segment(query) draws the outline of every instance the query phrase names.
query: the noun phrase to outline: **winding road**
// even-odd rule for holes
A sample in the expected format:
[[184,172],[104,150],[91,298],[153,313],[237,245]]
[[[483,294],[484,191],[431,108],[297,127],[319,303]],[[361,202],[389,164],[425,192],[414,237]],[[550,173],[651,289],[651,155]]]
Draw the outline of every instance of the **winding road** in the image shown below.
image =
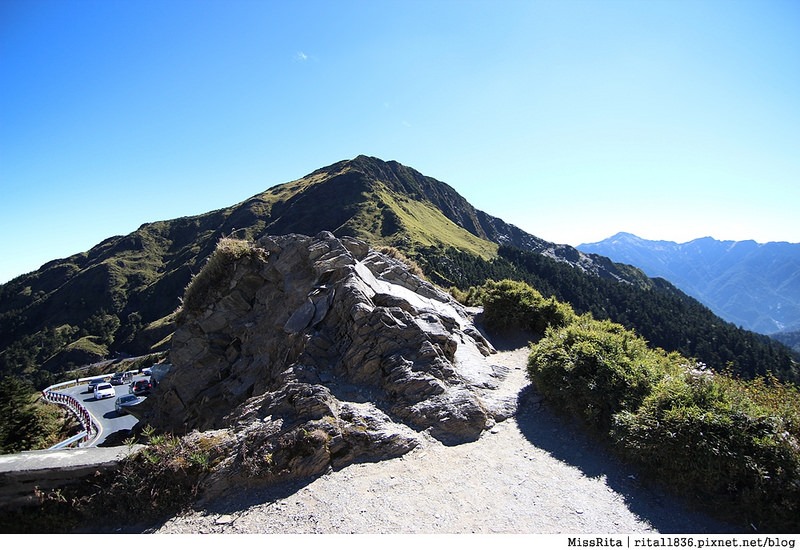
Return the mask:
[[[101,446],[109,436],[117,432],[130,430],[138,421],[135,417],[129,414],[118,414],[115,409],[116,397],[129,393],[129,384],[114,386],[115,398],[96,400],[93,393],[88,390],[88,380],[76,386],[62,389],[58,391],[71,396],[79,401],[89,412],[94,419],[98,428],[98,433],[88,446]],[[134,376],[133,380],[149,378],[145,375],[141,374]]]

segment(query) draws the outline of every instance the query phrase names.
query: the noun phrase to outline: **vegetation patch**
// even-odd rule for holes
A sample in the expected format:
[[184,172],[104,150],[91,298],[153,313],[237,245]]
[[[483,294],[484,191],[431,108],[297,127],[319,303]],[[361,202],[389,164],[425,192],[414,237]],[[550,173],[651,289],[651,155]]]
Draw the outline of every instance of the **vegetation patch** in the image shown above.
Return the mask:
[[437,208],[431,204],[403,197],[398,197],[388,191],[384,190],[377,195],[387,209],[393,213],[393,224],[403,229],[407,234],[407,241],[418,247],[431,246],[452,246],[485,259],[489,259],[496,256],[498,245],[480,238],[467,231],[450,220]]
[[[491,328],[500,330],[519,329],[541,334],[550,326],[562,327],[576,317],[569,304],[560,303],[553,297],[545,298],[536,290],[529,285],[523,282],[506,279],[498,282],[489,280],[480,288],[480,299],[484,307],[484,316],[486,324]],[[476,298],[467,296],[467,300]]]
[[391,246],[400,249],[405,254],[416,259],[421,249],[430,248],[441,250],[451,247],[464,251],[468,254],[487,260],[497,256],[498,245],[476,236],[447,218],[441,211],[428,201],[416,200],[391,191],[386,184],[376,183],[373,190],[364,194],[358,210],[352,218],[333,233],[340,234],[351,234],[368,242],[376,248],[383,246]]
[[79,351],[93,357],[102,358],[108,354],[108,350],[99,337],[95,336],[84,336],[66,346],[66,351],[71,352]]
[[183,301],[183,309],[189,311],[195,310],[207,301],[209,295],[217,290],[222,281],[227,280],[227,276],[231,271],[237,262],[251,260],[262,260],[265,252],[250,241],[228,238],[222,238],[216,248],[201,271],[192,279],[186,290]]
[[649,347],[646,341],[620,325],[583,315],[563,327],[549,327],[540,341],[532,346],[527,371],[539,391],[561,410],[570,413],[611,444],[620,455],[640,467],[649,478],[668,481],[670,487],[680,493],[716,503],[718,511],[726,511],[738,520],[755,525],[762,531],[796,532],[800,525],[800,391],[771,377],[746,381],[727,374],[715,373],[677,353]]
[[397,260],[403,263],[408,269],[410,273],[424,279],[425,277],[424,273],[419,264],[409,258],[396,248],[388,246],[384,246],[380,250],[381,253],[389,257]]
[[44,401],[40,393],[35,391],[31,383],[15,376],[7,376],[0,381],[0,454],[7,454],[49,447],[77,432],[80,426],[70,414],[65,414],[62,408]]
[[[0,517],[0,533],[62,533],[89,529],[93,532],[112,532],[115,527],[137,522],[146,523],[168,517],[186,509],[196,500],[201,482],[221,455],[222,448],[215,439],[196,434],[180,438],[167,434],[158,434],[148,426],[142,431],[141,440],[147,445],[122,460],[117,470],[100,473],[77,484],[52,491],[38,493],[39,505],[5,512]],[[132,437],[126,443],[132,446],[138,441]]]

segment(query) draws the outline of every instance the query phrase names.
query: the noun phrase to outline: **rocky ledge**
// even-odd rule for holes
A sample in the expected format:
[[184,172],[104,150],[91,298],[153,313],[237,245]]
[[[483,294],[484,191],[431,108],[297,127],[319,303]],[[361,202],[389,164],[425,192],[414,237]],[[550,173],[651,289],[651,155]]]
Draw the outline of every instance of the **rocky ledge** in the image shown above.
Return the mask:
[[483,431],[512,413],[513,405],[492,395],[507,370],[491,363],[492,347],[473,324],[472,314],[443,291],[411,273],[404,262],[370,248],[361,241],[324,232],[314,237],[295,235],[264,237],[253,243],[236,242],[236,254],[218,248],[204,270],[212,271],[191,284],[203,286],[183,306],[172,341],[170,372],[135,413],[143,425],[205,441],[215,456],[205,490],[215,493],[250,482],[313,476],[354,462],[398,457],[417,446],[426,433],[448,445],[476,440]]

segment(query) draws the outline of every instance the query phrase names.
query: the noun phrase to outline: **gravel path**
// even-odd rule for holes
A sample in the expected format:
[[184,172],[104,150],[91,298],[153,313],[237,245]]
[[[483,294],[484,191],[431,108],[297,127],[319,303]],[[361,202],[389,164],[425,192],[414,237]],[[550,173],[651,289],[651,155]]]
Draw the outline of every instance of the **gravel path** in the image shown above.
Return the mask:
[[609,458],[599,448],[550,412],[530,387],[525,375],[527,347],[497,353],[493,361],[511,368],[499,391],[514,405],[519,404],[515,416],[494,426],[476,442],[448,447],[432,439],[402,458],[375,463],[356,464],[324,475],[310,482],[250,491],[208,504],[204,509],[171,519],[150,532],[164,533],[383,534],[445,534],[500,533],[513,534],[730,533],[736,530],[691,510],[665,494],[640,486],[633,472]]

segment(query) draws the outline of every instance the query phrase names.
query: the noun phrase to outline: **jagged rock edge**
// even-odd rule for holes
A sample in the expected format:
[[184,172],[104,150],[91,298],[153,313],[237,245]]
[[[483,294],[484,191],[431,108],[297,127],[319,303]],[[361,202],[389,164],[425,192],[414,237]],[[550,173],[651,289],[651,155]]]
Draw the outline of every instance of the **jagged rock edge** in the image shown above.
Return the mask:
[[433,437],[449,445],[476,440],[484,430],[510,415],[508,402],[493,399],[494,381],[505,374],[489,360],[494,350],[472,323],[471,314],[446,293],[411,273],[402,262],[370,249],[363,241],[323,232],[312,238],[300,235],[264,236],[255,243],[259,251],[232,264],[222,284],[217,285],[204,304],[192,312],[184,312],[174,335],[171,356],[173,368],[150,399],[136,412],[142,421],[165,431],[213,439],[214,466],[203,486],[210,496],[245,485],[312,476],[359,461],[398,457],[419,445],[423,437]]

